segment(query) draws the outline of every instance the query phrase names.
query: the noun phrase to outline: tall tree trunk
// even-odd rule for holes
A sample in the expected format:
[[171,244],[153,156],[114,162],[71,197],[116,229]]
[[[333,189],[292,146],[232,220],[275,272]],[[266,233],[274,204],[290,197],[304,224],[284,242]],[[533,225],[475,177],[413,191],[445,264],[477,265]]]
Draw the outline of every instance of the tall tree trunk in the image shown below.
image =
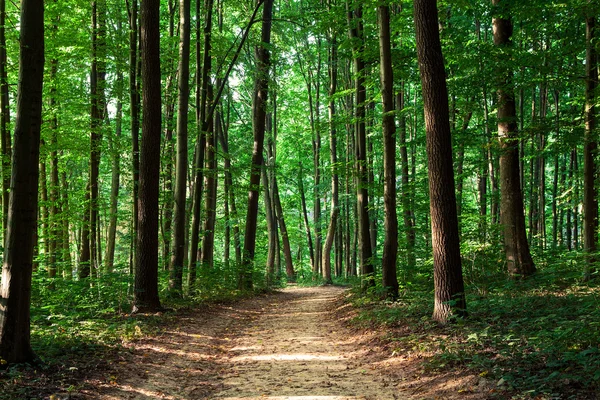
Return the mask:
[[[212,268],[214,259],[214,233],[216,221],[217,189],[217,161],[216,157],[217,151],[217,142],[215,139],[215,129],[221,130],[219,113],[217,111],[215,120],[210,115],[206,131],[205,166],[205,185],[206,189],[205,198],[205,213],[201,256],[200,265],[204,268]],[[209,95],[207,101],[210,105],[213,101],[213,97],[212,86],[209,86]]]
[[406,117],[404,111],[404,82],[401,82],[401,88],[396,97],[396,106],[399,116],[398,136],[400,143],[400,152],[401,178],[402,187],[401,194],[401,199],[403,211],[402,216],[403,214],[404,231],[406,243],[406,260],[407,264],[405,274],[405,279],[411,279],[416,264],[415,249],[415,242],[416,236],[410,200],[412,191],[409,179],[409,169],[408,154],[406,140]]
[[[500,66],[498,74],[498,87],[497,91],[498,103],[497,115],[498,121],[498,133],[500,144],[501,216],[501,223],[504,228],[504,240],[506,260],[510,274],[525,276],[533,274],[536,270],[529,249],[525,227],[523,200],[520,184],[517,122],[512,80],[512,71],[505,60],[500,60]],[[493,17],[494,31],[494,44],[501,48],[511,48],[512,23],[509,18]],[[494,6],[506,6],[506,0],[491,0]],[[502,15],[506,17],[506,9]]]
[[38,174],[42,103],[42,94],[44,63],[44,3],[36,0],[21,0],[19,73],[13,156],[7,231],[5,244],[0,292],[0,358],[11,364],[32,361],[35,357],[30,344],[30,309],[31,287],[34,240],[37,222],[38,194]]
[[178,87],[177,139],[176,173],[174,198],[172,251],[169,269],[169,289],[173,295],[181,296],[183,288],[183,270],[185,250],[185,235],[186,191],[188,160],[188,143],[189,79],[190,49],[190,23],[191,5],[190,0],[179,0],[179,29],[180,33],[179,46]]
[[414,15],[418,62],[421,77],[427,141],[428,168],[434,275],[435,298],[433,319],[441,323],[446,323],[453,315],[466,316],[466,304],[462,272],[454,180],[451,135],[449,119],[448,98],[443,58],[439,36],[436,0],[414,0]]
[[[175,57],[175,45],[170,50],[170,57],[171,61],[168,65],[169,72],[167,73],[164,98],[165,115],[164,152],[163,158],[165,161],[163,167],[163,195],[161,219],[161,233],[163,245],[162,254],[162,266],[165,271],[169,271],[171,259],[171,248],[174,205],[174,193],[173,188],[174,182],[173,169],[176,162],[175,155],[175,142],[172,135],[177,128],[175,120],[175,107],[176,97],[173,93],[173,88],[176,76],[180,69],[175,67],[175,60],[180,60],[181,57]],[[175,35],[175,12],[179,5],[175,4],[174,0],[168,0],[169,20],[169,38],[173,39]]]
[[370,233],[368,183],[367,148],[365,118],[366,95],[365,80],[365,64],[363,57],[365,45],[363,35],[362,8],[361,4],[354,6],[347,2],[347,8],[349,31],[349,38],[354,42],[353,51],[356,96],[355,113],[356,156],[357,180],[357,206],[359,226],[358,230],[361,259],[361,274],[363,278],[363,287],[369,287],[374,285],[374,271]]
[[118,201],[120,182],[120,161],[121,155],[120,148],[120,144],[122,129],[122,104],[123,82],[123,75],[120,69],[117,73],[117,98],[115,123],[116,123],[114,138],[109,135],[109,151],[111,152],[112,164],[111,189],[108,234],[106,245],[106,251],[104,259],[105,263],[105,270],[109,273],[113,271],[117,225]]
[[6,0],[0,0],[0,145],[0,149],[2,157],[1,163],[2,173],[2,221],[3,233],[2,238],[6,239],[6,233],[8,217],[9,195],[9,191],[11,175],[10,169],[11,165],[11,144],[10,121],[9,87],[7,74],[8,62],[7,58],[5,29],[6,23]]
[[[212,42],[212,26],[213,0],[205,0],[205,8],[204,43],[202,56],[203,58],[202,64],[200,64],[200,31],[198,22],[196,49],[197,59],[197,65],[202,65],[201,75],[197,74],[196,91],[196,96],[197,108],[196,115],[199,131],[195,149],[194,172],[194,187],[192,213],[192,223],[189,244],[189,259],[188,263],[189,275],[189,286],[191,291],[195,284],[199,245],[201,218],[201,207],[204,181],[203,172],[205,157],[206,139],[208,124],[207,115],[208,101],[209,97],[208,94],[209,90],[212,66],[211,50]],[[200,21],[200,10],[199,3],[197,0],[196,11],[198,21]]]
[[248,203],[242,265],[240,269],[238,285],[240,289],[250,289],[254,286],[252,276],[254,265],[256,235],[261,168],[263,168],[263,150],[265,130],[266,110],[268,95],[268,90],[270,63],[270,52],[268,48],[271,36],[271,22],[273,0],[264,0],[261,39],[260,45],[256,49],[256,74],[252,108],[254,144],[252,155],[250,178],[250,186],[248,196]]
[[323,277],[326,284],[332,284],[331,259],[331,252],[336,234],[337,221],[339,214],[339,184],[337,158],[337,135],[335,119],[336,117],[335,100],[334,96],[337,90],[337,40],[334,33],[329,39],[330,44],[329,65],[329,78],[330,82],[328,111],[329,112],[330,150],[331,178],[331,205],[330,220],[322,253],[322,259]]
[[394,299],[398,296],[398,283],[396,267],[398,248],[398,224],[396,208],[396,130],[393,113],[394,109],[393,76],[390,35],[390,19],[389,6],[379,4],[378,9],[379,33],[380,75],[383,111],[383,119],[382,123],[383,133],[384,195],[384,203],[385,211],[384,228],[385,234],[382,258],[382,284],[386,291],[388,296]]
[[596,89],[598,85],[598,63],[596,49],[596,34],[595,19],[594,15],[587,15],[586,20],[586,67],[585,114],[584,179],[584,198],[583,202],[584,214],[584,249],[587,254],[584,278],[588,281],[597,270],[595,253],[597,249],[598,233],[598,207],[597,190],[595,181],[597,177],[596,164],[595,160],[597,155],[596,113],[595,105],[596,97]]
[[141,4],[141,47],[143,96],[142,141],[140,156],[140,171],[138,209],[137,261],[136,265],[133,312],[149,312],[162,309],[158,295],[158,230],[160,162],[161,122],[161,80],[160,67],[159,0],[144,0]]
[[131,118],[130,125],[132,140],[132,184],[133,188],[132,203],[132,237],[130,259],[130,272],[132,275],[136,268],[135,263],[137,259],[138,207],[139,177],[139,142],[140,120],[139,116],[140,112],[140,95],[138,78],[140,73],[139,69],[138,38],[139,33],[138,24],[138,0],[131,0],[131,8],[129,12],[130,35],[129,36],[129,84],[130,106]]

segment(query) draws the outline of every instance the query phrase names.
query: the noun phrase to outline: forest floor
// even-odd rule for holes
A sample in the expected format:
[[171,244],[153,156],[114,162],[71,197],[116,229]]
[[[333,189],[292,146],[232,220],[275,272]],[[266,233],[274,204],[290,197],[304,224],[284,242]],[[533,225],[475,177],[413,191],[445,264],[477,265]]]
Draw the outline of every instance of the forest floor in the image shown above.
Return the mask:
[[370,399],[376,400],[397,399],[489,399],[496,385],[467,371],[433,375],[423,373],[419,356],[392,353],[381,339],[383,332],[354,329],[345,322],[354,315],[351,307],[341,300],[344,288],[329,286],[303,288],[291,287],[281,291],[226,305],[214,305],[198,310],[178,312],[177,324],[162,330],[159,335],[150,336],[130,342],[106,363],[106,369],[92,367],[70,393],[55,393],[50,399],[82,398],[121,399],[214,399],[245,400],[256,399],[325,400]]

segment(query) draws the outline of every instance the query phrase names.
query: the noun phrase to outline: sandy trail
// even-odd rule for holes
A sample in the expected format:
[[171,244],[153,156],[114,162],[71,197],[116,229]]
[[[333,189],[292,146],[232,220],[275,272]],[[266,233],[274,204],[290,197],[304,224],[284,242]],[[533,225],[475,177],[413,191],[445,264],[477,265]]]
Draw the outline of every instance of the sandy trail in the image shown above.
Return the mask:
[[234,400],[264,399],[315,400],[377,399],[395,399],[397,392],[383,382],[369,366],[361,361],[361,355],[365,350],[328,314],[328,306],[343,289],[332,287],[315,288],[292,288],[271,299],[259,317],[252,321],[241,331],[222,361],[226,372],[222,377],[223,387],[211,398]]
[[167,329],[160,335],[131,343],[123,358],[114,362],[114,371],[103,379],[89,380],[79,393],[86,398],[119,399],[181,399],[276,400],[345,400],[356,399],[383,400],[410,397],[398,395],[398,388],[388,384],[391,380],[379,375],[363,357],[368,350],[336,320],[328,310],[334,298],[342,293],[343,289],[334,287],[300,288],[292,287],[275,294],[244,301],[231,306],[216,306],[182,315],[172,329]]

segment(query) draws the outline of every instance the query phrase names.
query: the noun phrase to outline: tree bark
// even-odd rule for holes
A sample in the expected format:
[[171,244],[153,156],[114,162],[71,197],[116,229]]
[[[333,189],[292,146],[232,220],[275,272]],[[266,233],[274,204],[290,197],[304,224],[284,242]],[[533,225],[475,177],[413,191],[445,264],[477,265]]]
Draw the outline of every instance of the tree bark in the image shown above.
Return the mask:
[[383,139],[384,197],[384,206],[385,210],[384,229],[385,233],[382,257],[382,284],[386,291],[388,297],[394,299],[398,297],[398,283],[396,267],[398,248],[398,222],[396,208],[396,129],[393,113],[394,109],[393,77],[390,32],[390,19],[389,6],[379,4],[378,9],[379,33],[380,76],[383,111],[383,119],[382,123]]
[[8,81],[8,62],[7,58],[5,29],[6,23],[6,0],[0,0],[0,149],[2,156],[1,164],[2,170],[2,210],[3,216],[2,221],[3,233],[2,238],[6,239],[6,233],[8,217],[9,195],[9,191],[11,176],[10,168],[11,166],[11,136],[9,127],[10,123],[9,86]]
[[354,41],[353,52],[356,97],[355,106],[355,129],[356,143],[355,150],[356,154],[357,188],[358,233],[359,237],[361,274],[363,279],[363,289],[374,285],[374,271],[370,232],[369,209],[368,180],[367,149],[365,118],[366,95],[365,80],[365,64],[363,57],[365,45],[363,36],[362,5],[358,4],[353,9],[347,1],[347,10],[350,41]]
[[139,70],[138,37],[139,33],[138,24],[138,0],[131,0],[131,8],[129,12],[130,23],[129,48],[129,86],[131,120],[130,125],[132,141],[132,184],[133,188],[132,201],[132,237],[130,259],[130,274],[136,270],[135,263],[137,259],[138,208],[139,176],[139,160],[140,102],[139,81],[138,83]]
[[143,115],[142,122],[142,143],[140,155],[140,171],[138,209],[138,216],[137,257],[135,279],[133,312],[149,312],[160,310],[161,306],[158,294],[158,232],[160,156],[161,128],[161,81],[160,67],[159,0],[144,0],[141,4],[141,46],[143,97],[142,102]]
[[185,251],[185,235],[186,191],[188,160],[188,130],[189,86],[190,42],[190,26],[191,4],[190,0],[179,0],[180,27],[178,81],[177,143],[176,170],[175,182],[172,251],[169,269],[169,289],[173,295],[181,296],[183,288],[183,270]]
[[330,41],[329,68],[329,80],[330,80],[328,109],[329,115],[331,182],[331,203],[330,220],[326,236],[322,253],[323,280],[327,284],[332,284],[331,257],[331,253],[336,233],[337,222],[339,215],[339,183],[337,159],[337,135],[335,118],[336,118],[335,100],[334,96],[337,90],[337,40],[335,34],[330,34],[329,43]]
[[[512,80],[512,73],[505,60],[499,60],[498,83],[497,95],[498,101],[497,117],[498,121],[498,133],[500,145],[501,215],[501,223],[504,229],[504,235],[505,255],[509,273],[513,275],[527,276],[532,274],[536,271],[530,252],[526,234],[523,201],[520,183],[518,146],[519,142],[517,127],[516,112]],[[494,31],[494,42],[501,52],[511,47],[512,23],[509,18],[493,17]],[[506,0],[492,0],[492,4],[496,7],[505,7]],[[506,16],[506,10],[501,14]]]
[[595,94],[598,83],[598,63],[596,49],[596,36],[595,17],[589,14],[586,18],[586,78],[585,101],[584,172],[584,198],[583,202],[584,222],[584,249],[587,254],[584,278],[588,281],[597,271],[597,259],[594,253],[597,251],[598,232],[598,208],[597,189],[595,181],[597,177],[596,164],[597,148],[596,119]]
[[246,224],[242,264],[239,273],[238,288],[247,290],[253,288],[253,280],[252,276],[254,265],[255,248],[261,168],[263,168],[263,153],[265,126],[270,64],[270,52],[267,46],[270,44],[273,0],[265,0],[263,6],[262,32],[260,45],[256,49],[256,74],[252,108],[254,144],[252,155]]
[[17,97],[14,142],[14,151],[12,161],[7,237],[6,236],[0,295],[0,359],[10,363],[18,363],[32,361],[35,357],[30,344],[30,308],[33,253],[38,202],[38,174],[42,103],[42,94],[44,63],[44,11],[43,2],[32,0],[21,0],[20,35],[19,81]]
[[414,7],[417,53],[421,78],[426,129],[432,241],[434,264],[434,277],[435,299],[433,319],[441,323],[447,323],[452,316],[466,316],[466,304],[461,262],[453,168],[451,135],[449,119],[448,95],[445,77],[444,64],[438,29],[437,6],[435,0],[415,0]]

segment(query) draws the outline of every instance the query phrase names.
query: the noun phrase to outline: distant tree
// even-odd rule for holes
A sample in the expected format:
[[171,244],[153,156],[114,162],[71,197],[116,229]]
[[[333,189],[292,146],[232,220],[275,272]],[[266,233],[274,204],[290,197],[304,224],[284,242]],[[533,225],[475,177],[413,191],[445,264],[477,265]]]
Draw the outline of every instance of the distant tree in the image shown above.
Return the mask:
[[428,166],[432,245],[434,264],[434,278],[435,298],[433,319],[441,323],[446,323],[452,315],[462,316],[466,315],[466,304],[461,262],[452,155],[451,133],[449,119],[448,97],[443,58],[439,36],[436,0],[414,0],[414,16],[417,50],[422,86],[423,101],[425,117]]
[[29,362],[35,358],[30,342],[30,306],[34,240],[37,227],[39,155],[42,115],[42,95],[44,64],[44,3],[36,0],[21,0],[19,78],[13,151],[7,236],[5,243],[4,258],[0,291],[0,359],[10,363]]
[[133,312],[146,312],[161,309],[158,293],[158,234],[160,157],[161,117],[161,88],[160,57],[159,8],[160,0],[144,0],[141,4],[141,40],[142,82],[143,86],[142,101],[142,136],[140,158],[138,213],[137,258],[135,275]]

